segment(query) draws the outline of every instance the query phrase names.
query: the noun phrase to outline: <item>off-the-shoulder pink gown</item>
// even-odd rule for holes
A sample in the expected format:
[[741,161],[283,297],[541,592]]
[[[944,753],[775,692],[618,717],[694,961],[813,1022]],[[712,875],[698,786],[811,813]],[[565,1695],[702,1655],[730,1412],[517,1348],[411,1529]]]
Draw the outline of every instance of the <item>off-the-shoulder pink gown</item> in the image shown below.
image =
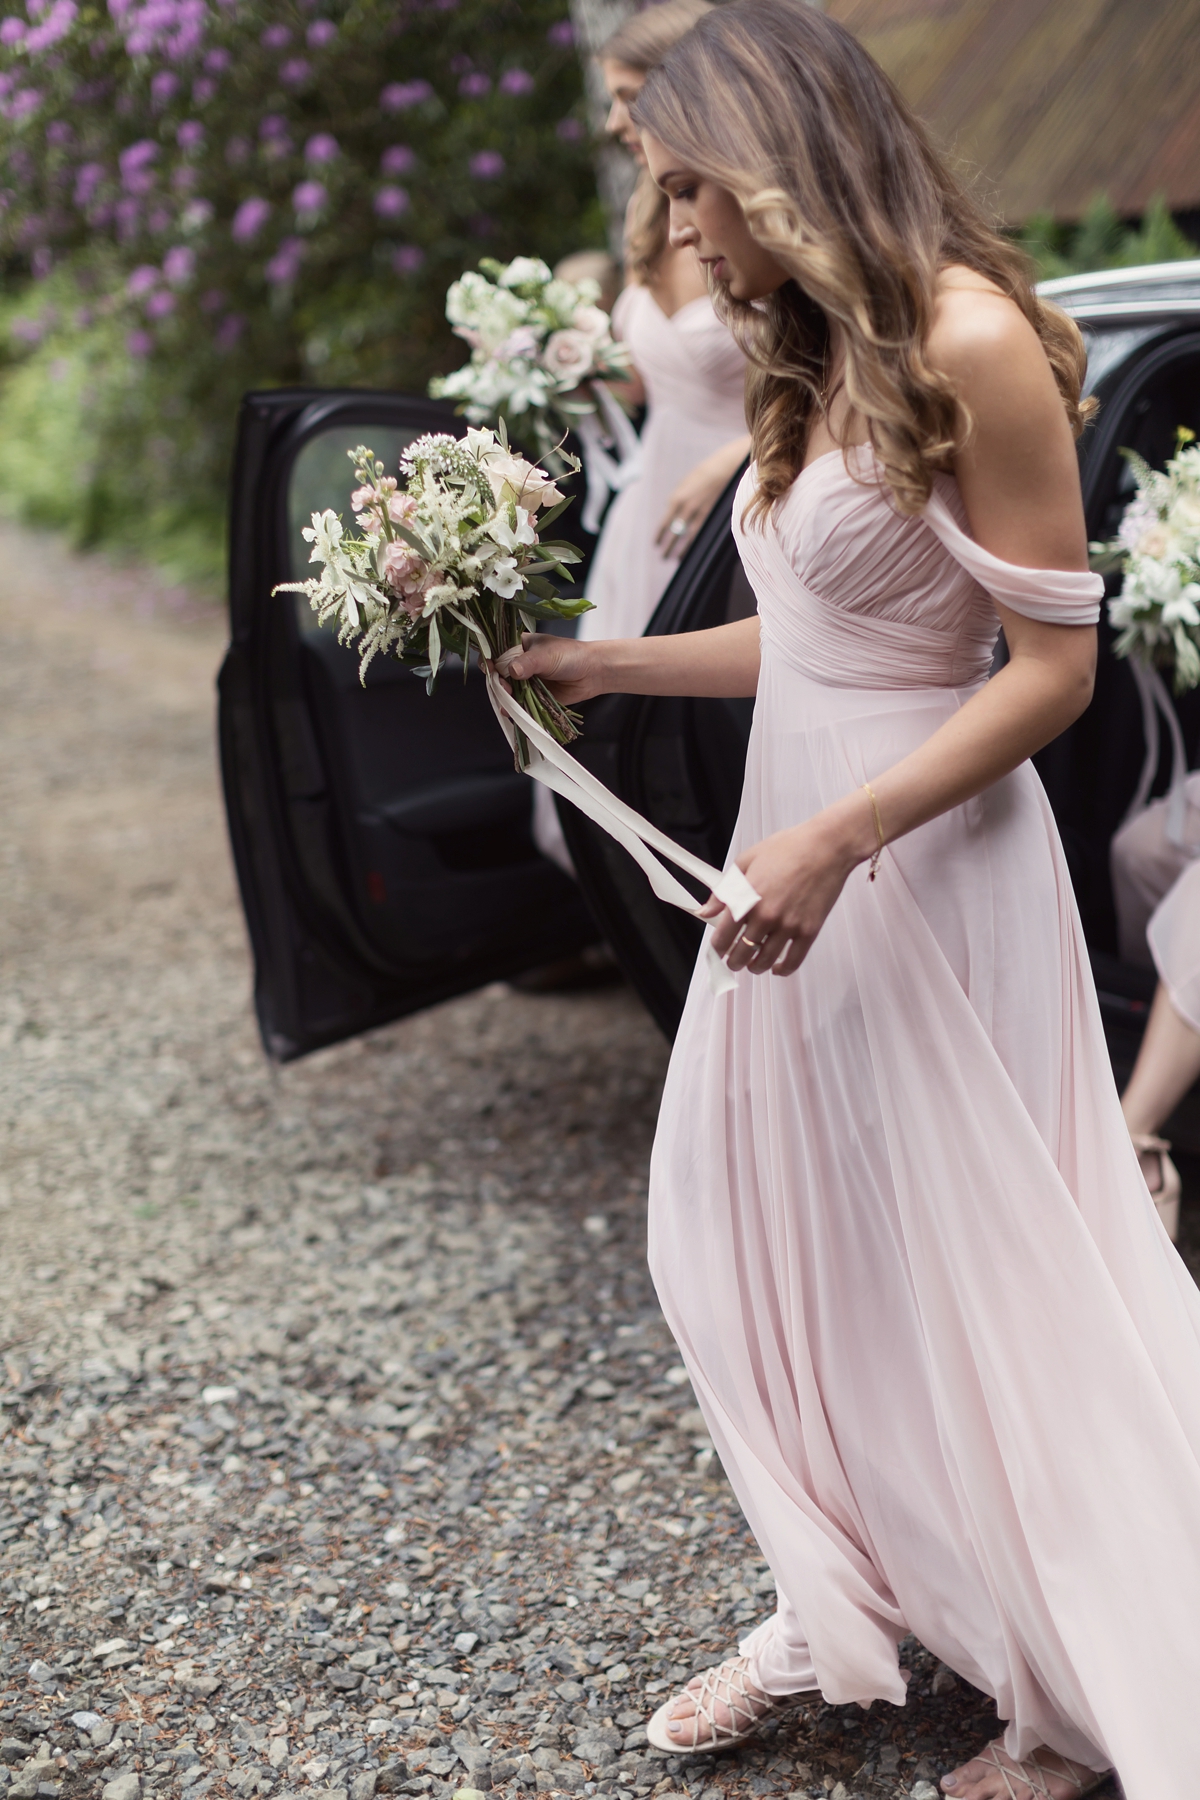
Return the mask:
[[[979,796],[888,847],[874,884],[855,871],[800,970],[790,978],[742,976],[719,998],[698,969],[671,1061],[651,1170],[650,1257],[654,1279],[724,1465],[778,1583],[778,1612],[743,1643],[761,1687],[776,1694],[818,1686],[831,1702],[904,1701],[896,1643],[908,1631],[997,1702],[1014,1756],[1044,1743],[1097,1769],[1116,1764],[1131,1800],[1185,1800],[1197,1790],[1196,1694],[1200,1692],[1200,1297],[1157,1220],[1120,1112],[1077,913],[1054,822],[1037,776],[1027,763]],[[998,624],[989,593],[1034,618],[1086,624],[1097,616],[1098,578],[1006,566],[973,543],[955,481],[942,476],[922,518],[898,516],[863,450],[810,464],[764,528],[738,526],[752,476],[734,504],[740,551],[759,600],[763,663],[734,852],[852,792],[927,739],[986,679]]]

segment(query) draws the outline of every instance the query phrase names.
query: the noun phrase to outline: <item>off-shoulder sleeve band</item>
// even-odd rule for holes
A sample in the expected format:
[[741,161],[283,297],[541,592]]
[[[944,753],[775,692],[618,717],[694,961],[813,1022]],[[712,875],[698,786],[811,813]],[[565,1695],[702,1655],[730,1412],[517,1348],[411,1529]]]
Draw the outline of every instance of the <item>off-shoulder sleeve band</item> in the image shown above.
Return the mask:
[[1105,583],[1100,575],[1084,571],[1038,570],[1005,562],[980,546],[957,524],[943,498],[934,491],[924,511],[924,519],[952,555],[999,603],[1015,612],[1040,622],[1074,626],[1094,625],[1099,618]]

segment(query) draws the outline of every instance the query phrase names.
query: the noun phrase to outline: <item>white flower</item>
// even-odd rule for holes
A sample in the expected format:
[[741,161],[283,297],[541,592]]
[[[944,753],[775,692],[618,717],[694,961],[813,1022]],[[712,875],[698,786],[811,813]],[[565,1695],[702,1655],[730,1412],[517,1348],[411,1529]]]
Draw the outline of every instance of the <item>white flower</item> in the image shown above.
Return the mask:
[[498,503],[512,503],[532,513],[557,503],[563,496],[544,470],[510,450],[505,450],[490,431],[469,430],[466,436],[466,447],[485,474]]
[[510,525],[506,510],[499,511],[488,523],[487,530],[489,537],[508,551],[515,551],[521,546],[530,546],[538,542],[530,512],[518,506],[515,510],[517,522],[515,528]]
[[339,559],[344,532],[341,520],[333,510],[327,509],[323,513],[313,513],[311,526],[302,529],[302,537],[313,545],[309,561],[327,563]]
[[499,285],[506,289],[512,289],[520,286],[549,284],[552,280],[552,272],[542,259],[527,257],[517,257],[508,265],[499,278]]
[[581,330],[570,328],[554,332],[547,341],[543,353],[543,364],[556,378],[561,388],[568,389],[578,385],[587,375],[594,364],[594,341]]
[[515,557],[507,556],[497,559],[491,568],[484,576],[484,585],[504,599],[513,598],[523,587],[523,579],[519,571]]

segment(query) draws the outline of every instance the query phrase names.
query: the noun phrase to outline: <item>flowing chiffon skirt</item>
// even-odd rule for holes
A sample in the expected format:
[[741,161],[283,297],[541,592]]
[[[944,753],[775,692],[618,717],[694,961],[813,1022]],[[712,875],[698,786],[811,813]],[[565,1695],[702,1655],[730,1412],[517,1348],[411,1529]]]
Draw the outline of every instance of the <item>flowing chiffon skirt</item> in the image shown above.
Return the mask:
[[[651,1168],[650,1258],[654,1279],[727,1473],[778,1582],[779,1611],[745,1641],[762,1686],[777,1694],[818,1686],[831,1702],[904,1701],[895,1646],[907,1631],[996,1701],[1014,1756],[1043,1743],[1094,1768],[1117,1765],[1131,1800],[1183,1800],[1195,1792],[1194,1697],[1200,1689],[1200,1296],[1158,1222],[1120,1113],[1079,921],[1052,816],[1036,774],[1027,764],[983,794],[888,847],[875,883],[853,874],[801,969],[790,978],[740,976],[734,991],[716,998],[698,971],[673,1053]],[[884,500],[863,501],[838,465],[816,478],[797,540],[742,544],[763,615],[763,664],[734,853],[843,797],[923,743],[973,692],[979,679],[921,683],[939,641],[947,676],[967,666],[981,588],[956,609],[925,521],[896,522]],[[954,524],[943,493],[936,535],[983,575],[987,561]],[[885,655],[874,668],[866,616],[874,594]],[[836,583],[820,558],[841,532]],[[890,587],[878,554],[891,542]]]

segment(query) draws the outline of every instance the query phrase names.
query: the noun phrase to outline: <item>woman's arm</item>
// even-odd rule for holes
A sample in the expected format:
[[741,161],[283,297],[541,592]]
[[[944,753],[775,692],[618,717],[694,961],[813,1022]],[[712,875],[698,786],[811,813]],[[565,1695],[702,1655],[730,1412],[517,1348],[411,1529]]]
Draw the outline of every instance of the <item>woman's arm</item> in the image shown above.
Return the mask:
[[497,661],[498,672],[508,679],[530,679],[537,675],[549,683],[562,705],[573,706],[606,692],[725,697],[753,697],[757,688],[760,655],[758,618],[754,616],[725,626],[663,637],[581,641],[544,634],[525,634],[523,649],[506,651]]
[[723,446],[695,466],[674,489],[656,536],[656,544],[663,555],[679,559],[690,544],[725,487],[749,454],[751,443],[748,433]]
[[[1086,541],[1076,455],[1057,388],[1036,334],[1012,303],[969,279],[945,291],[929,346],[930,360],[952,378],[973,424],[971,440],[956,467],[973,537],[1002,560],[1026,567],[1086,570]],[[1068,726],[1090,701],[1096,654],[1094,628],[1045,625],[998,606],[1009,649],[1009,663],[918,749],[888,770],[869,771],[886,842],[901,836],[993,785]],[[738,928],[721,904],[710,900],[705,913],[716,920],[714,943],[732,967],[789,974],[802,962],[851,870],[871,857],[879,846],[874,810],[865,789],[848,794],[812,819],[764,840],[737,859],[763,900]]]

